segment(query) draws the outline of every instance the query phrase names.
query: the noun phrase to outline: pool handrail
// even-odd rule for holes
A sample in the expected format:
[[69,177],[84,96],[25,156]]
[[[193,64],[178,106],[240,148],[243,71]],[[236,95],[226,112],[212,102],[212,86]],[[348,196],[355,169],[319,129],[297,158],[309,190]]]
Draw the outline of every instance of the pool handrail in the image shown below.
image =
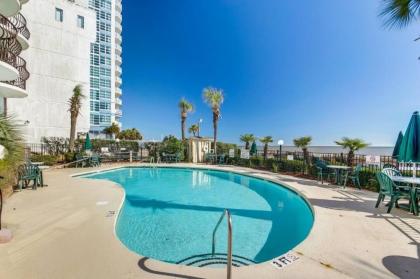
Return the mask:
[[212,240],[212,255],[214,258],[215,254],[215,250],[216,240],[215,236],[218,229],[222,221],[225,216],[227,217],[228,228],[228,232],[227,263],[227,279],[231,279],[232,259],[232,220],[230,212],[228,209],[225,209],[218,221],[213,231]]

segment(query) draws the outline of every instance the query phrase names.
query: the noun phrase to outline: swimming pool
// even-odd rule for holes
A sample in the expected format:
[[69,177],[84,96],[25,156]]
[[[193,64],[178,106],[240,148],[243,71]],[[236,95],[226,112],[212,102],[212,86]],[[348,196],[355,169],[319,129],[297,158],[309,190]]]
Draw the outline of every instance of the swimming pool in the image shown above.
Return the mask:
[[84,176],[93,179],[106,179],[118,183],[124,188],[126,196],[116,224],[116,234],[123,244],[131,250],[141,255],[166,262],[199,266],[215,266],[223,262],[227,248],[227,229],[226,220],[223,221],[216,235],[217,239],[216,253],[218,261],[211,260],[212,232],[224,209],[229,209],[232,215],[234,264],[238,266],[264,262],[287,252],[304,240],[311,230],[314,219],[311,208],[302,197],[289,189],[268,181],[234,173],[214,170],[183,168],[123,168]]

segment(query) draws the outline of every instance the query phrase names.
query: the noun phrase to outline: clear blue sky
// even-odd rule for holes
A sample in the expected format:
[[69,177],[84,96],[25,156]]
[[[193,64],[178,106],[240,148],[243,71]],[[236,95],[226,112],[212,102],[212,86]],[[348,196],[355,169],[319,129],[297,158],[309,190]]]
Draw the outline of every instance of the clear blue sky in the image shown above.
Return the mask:
[[420,43],[414,43],[419,31],[415,26],[402,30],[386,30],[378,16],[381,1],[351,0],[310,0],[296,1],[274,0],[123,0],[123,128],[137,127],[146,139],[160,139],[162,135],[172,134],[180,137],[180,121],[177,103],[184,96],[196,106],[195,112],[188,117],[188,126],[200,118],[204,118],[202,135],[212,135],[211,110],[202,102],[202,89],[207,86],[222,88],[225,93],[225,102],[222,107],[222,118],[219,124],[219,139],[226,142],[237,142],[240,134],[253,133],[257,136],[271,135],[276,139],[283,138],[288,145],[297,136],[312,135],[314,145],[330,145],[342,136],[359,137],[374,145],[393,145],[399,131],[405,129],[412,112],[420,108],[420,63],[417,59],[420,54]]

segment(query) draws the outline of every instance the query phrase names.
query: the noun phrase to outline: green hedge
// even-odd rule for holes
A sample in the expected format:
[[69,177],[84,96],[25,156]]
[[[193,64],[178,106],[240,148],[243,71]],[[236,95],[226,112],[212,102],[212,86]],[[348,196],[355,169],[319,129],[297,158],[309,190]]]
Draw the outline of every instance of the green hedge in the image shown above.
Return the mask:
[[[242,159],[238,157],[228,159],[228,164],[239,166],[266,170],[276,172],[284,172],[296,174],[306,174],[310,178],[315,180],[317,176],[317,171],[316,166],[312,165],[308,168],[303,160],[281,160],[280,162],[275,159],[269,159],[265,160],[261,157],[253,157],[249,159]],[[377,192],[379,189],[379,185],[376,179],[376,172],[372,170],[367,169],[363,169],[359,175],[361,186],[366,189]],[[348,184],[352,183],[348,180]]]

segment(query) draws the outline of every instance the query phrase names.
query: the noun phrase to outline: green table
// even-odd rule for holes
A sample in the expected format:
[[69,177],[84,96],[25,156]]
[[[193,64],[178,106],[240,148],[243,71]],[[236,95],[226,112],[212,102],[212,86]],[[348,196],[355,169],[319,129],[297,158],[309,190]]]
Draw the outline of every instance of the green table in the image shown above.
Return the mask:
[[339,165],[327,165],[327,168],[334,170],[336,173],[336,175],[335,184],[340,185],[341,185],[342,181],[342,174],[344,173],[352,170],[352,167]]
[[417,207],[416,196],[416,189],[419,190],[420,188],[416,185],[420,185],[420,177],[414,177],[394,176],[390,176],[391,179],[395,182],[404,183],[408,185],[410,185],[410,203],[409,208],[410,212],[411,212],[417,215],[419,210]]

